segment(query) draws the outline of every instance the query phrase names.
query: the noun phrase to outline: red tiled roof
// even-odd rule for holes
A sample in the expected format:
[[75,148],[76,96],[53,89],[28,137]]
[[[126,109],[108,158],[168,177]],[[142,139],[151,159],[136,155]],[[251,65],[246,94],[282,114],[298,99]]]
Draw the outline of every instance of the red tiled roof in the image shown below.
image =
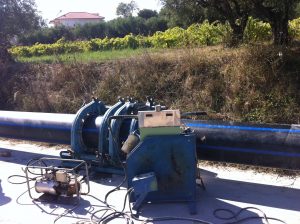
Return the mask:
[[98,13],[94,13],[80,12],[70,12],[68,13],[63,15],[53,20],[57,20],[74,19],[103,19],[105,18],[101,16],[100,17]]

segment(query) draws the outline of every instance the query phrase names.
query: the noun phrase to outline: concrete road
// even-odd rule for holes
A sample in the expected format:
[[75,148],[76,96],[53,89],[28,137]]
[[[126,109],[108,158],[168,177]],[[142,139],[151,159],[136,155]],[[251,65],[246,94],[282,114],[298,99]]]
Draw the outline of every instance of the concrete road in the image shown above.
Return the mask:
[[[260,209],[269,217],[280,219],[289,224],[300,224],[300,176],[282,176],[272,173],[260,173],[256,170],[243,170],[238,168],[203,164],[200,163],[202,177],[206,186],[206,190],[198,187],[198,202],[197,206],[198,214],[193,216],[189,214],[188,206],[184,203],[162,204],[147,204],[141,209],[140,219],[146,218],[170,216],[183,217],[203,220],[209,223],[233,223],[248,217],[254,217],[263,215],[258,210],[252,209],[244,210],[236,219],[226,220],[221,220],[214,215],[215,209],[228,209],[235,213],[239,212],[241,208],[252,207]],[[0,138],[0,223],[22,224],[39,223],[45,224],[52,223],[89,223],[89,219],[93,213],[105,207],[103,202],[105,194],[116,186],[121,182],[123,177],[117,176],[107,176],[92,174],[91,189],[90,195],[86,196],[82,196],[79,206],[75,207],[71,205],[52,203],[38,202],[31,200],[28,194],[26,185],[22,184],[11,184],[6,179],[11,175],[23,175],[22,167],[23,169],[29,159],[47,156],[58,156],[60,146],[41,145],[19,141],[11,141]],[[117,210],[121,210],[126,192],[125,187],[121,190],[111,194],[108,201]],[[267,223],[260,219],[251,219],[242,223]],[[156,221],[152,223],[193,223],[186,221],[170,221],[160,222]],[[216,214],[223,217],[231,215],[227,212],[221,211]],[[126,223],[124,220],[118,219],[109,223]],[[16,178],[12,178],[11,181],[23,181],[24,179]],[[281,223],[271,219],[268,223]],[[96,217],[100,217],[103,213],[99,212]],[[129,211],[127,204],[125,212]],[[143,223],[136,220],[135,223]]]

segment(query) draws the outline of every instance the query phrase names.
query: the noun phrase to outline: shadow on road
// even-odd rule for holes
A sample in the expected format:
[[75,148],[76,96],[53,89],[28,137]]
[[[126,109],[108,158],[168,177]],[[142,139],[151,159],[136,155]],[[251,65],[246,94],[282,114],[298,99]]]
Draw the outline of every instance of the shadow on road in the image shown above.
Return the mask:
[[11,200],[11,198],[5,196],[5,195],[2,188],[1,183],[1,178],[0,181],[0,206],[4,205],[10,202]]

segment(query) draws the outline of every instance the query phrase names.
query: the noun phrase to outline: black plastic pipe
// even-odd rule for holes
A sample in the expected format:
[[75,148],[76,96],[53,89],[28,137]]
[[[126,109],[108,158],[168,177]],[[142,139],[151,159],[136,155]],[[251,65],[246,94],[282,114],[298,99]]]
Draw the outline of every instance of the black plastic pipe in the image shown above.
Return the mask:
[[65,114],[43,113],[21,112],[4,111],[0,111],[0,136],[8,138],[29,140],[34,141],[46,142],[50,142],[62,144],[70,144],[70,132],[74,116],[74,115]]
[[[35,112],[26,112],[4,111],[0,111],[0,137],[25,140],[53,143],[71,145],[71,128],[76,114],[41,113]],[[88,119],[85,122],[83,129],[83,137],[88,145],[88,146],[93,147],[97,147],[98,143],[98,134],[99,126],[101,122],[101,116],[96,118]]]
[[254,124],[236,123],[232,122],[210,121],[200,121],[184,120],[183,122],[194,131],[197,137],[197,151],[201,159],[253,165],[289,169],[300,169],[300,125],[288,125]]
[[[195,121],[186,119],[181,122],[193,130],[197,137],[197,152],[200,159],[207,160],[229,162],[243,164],[255,165],[289,169],[300,169],[300,125],[267,125],[249,124],[214,121]],[[62,114],[40,113],[22,112],[0,111],[0,137],[64,144],[70,144],[71,129],[75,114]],[[88,146],[96,148],[98,144],[98,133],[101,117],[86,119],[83,129],[83,139]]]

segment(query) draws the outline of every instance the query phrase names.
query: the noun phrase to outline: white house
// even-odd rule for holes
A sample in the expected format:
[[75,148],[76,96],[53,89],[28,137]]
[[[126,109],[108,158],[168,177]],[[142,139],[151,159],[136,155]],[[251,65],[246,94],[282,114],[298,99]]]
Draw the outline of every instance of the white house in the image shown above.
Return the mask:
[[61,25],[69,27],[73,27],[77,25],[83,25],[89,23],[97,23],[103,21],[104,21],[104,17],[98,15],[100,14],[96,13],[78,12],[70,12],[68,13],[63,15],[59,17],[54,19],[55,20],[50,21],[50,24],[54,24],[54,26],[59,26]]

